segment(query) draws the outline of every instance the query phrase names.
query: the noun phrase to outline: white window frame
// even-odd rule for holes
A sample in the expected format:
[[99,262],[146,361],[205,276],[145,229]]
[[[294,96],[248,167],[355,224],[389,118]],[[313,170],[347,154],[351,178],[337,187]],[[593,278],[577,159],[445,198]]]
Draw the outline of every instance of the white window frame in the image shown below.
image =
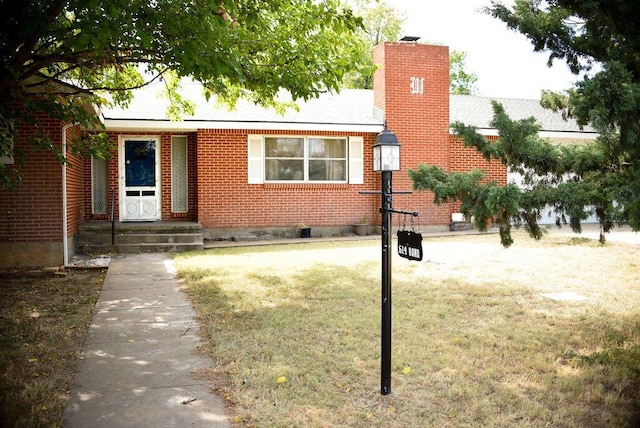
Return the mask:
[[[275,184],[363,184],[364,173],[363,170],[364,165],[363,150],[363,137],[359,136],[334,136],[312,135],[307,136],[291,135],[265,135],[249,134],[247,139],[248,145],[247,153],[248,184],[264,184],[264,183]],[[298,138],[303,139],[304,149],[304,168],[302,180],[266,180],[266,169],[265,138]],[[309,172],[309,161],[314,159],[309,157],[308,148],[308,140],[313,138],[345,140],[347,152],[344,159],[345,173],[345,180],[309,180],[308,176]],[[329,158],[317,158],[319,159],[332,160]]]

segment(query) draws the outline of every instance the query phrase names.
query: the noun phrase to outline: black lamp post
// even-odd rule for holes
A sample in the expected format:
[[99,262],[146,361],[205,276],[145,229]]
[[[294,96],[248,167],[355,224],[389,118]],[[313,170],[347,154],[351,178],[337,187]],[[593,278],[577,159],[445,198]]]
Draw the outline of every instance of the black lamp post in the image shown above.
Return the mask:
[[391,333],[392,309],[391,276],[391,216],[393,211],[392,204],[392,171],[400,171],[400,145],[395,134],[388,129],[385,124],[385,129],[376,137],[376,141],[373,147],[373,170],[382,172],[382,206],[380,210],[382,217],[382,289],[381,318],[381,395],[388,395],[391,391]]

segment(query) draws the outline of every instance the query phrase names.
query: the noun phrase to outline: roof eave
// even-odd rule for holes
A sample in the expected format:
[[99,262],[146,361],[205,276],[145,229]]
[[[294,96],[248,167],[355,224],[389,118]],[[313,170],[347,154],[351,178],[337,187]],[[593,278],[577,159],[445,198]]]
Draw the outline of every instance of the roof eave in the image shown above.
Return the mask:
[[110,119],[104,118],[104,124],[106,129],[114,131],[125,131],[129,132],[138,131],[193,132],[202,129],[260,130],[276,130],[307,131],[345,132],[380,133],[383,129],[383,123],[352,123],[339,124],[325,123],[297,122],[223,121],[199,121],[195,120],[181,121],[150,120]]
[[[600,134],[596,132],[572,131],[563,131],[541,130],[537,135],[542,138],[561,139],[591,140],[598,138]],[[499,136],[498,130],[494,128],[478,128],[477,131],[480,135],[487,136]],[[450,134],[454,133],[453,129],[450,129]]]

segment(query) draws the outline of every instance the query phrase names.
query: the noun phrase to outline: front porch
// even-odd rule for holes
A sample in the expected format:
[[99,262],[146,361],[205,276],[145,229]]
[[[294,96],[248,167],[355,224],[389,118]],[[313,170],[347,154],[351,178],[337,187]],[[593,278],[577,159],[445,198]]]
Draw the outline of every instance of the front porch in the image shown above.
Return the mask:
[[88,221],[81,224],[75,240],[75,253],[80,254],[128,253],[179,252],[204,249],[202,226],[196,222],[166,222],[162,221],[146,222],[130,222]]

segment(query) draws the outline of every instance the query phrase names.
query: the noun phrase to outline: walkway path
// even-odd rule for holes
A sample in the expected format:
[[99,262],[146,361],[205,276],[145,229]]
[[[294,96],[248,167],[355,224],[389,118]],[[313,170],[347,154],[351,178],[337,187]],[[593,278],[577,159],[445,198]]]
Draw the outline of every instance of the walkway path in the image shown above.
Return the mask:
[[223,400],[211,392],[208,382],[194,379],[191,374],[197,367],[213,365],[209,359],[193,354],[200,343],[193,310],[175,277],[170,255],[166,254],[121,255],[112,259],[84,346],[75,379],[75,383],[65,413],[66,427],[229,427]]
[[[605,234],[605,238],[607,242],[623,242],[629,244],[640,244],[640,233],[632,231],[632,229],[628,226],[621,226],[623,227],[614,226],[611,231]],[[586,238],[594,240],[599,240],[600,232],[600,226],[597,224],[586,224],[582,226],[582,232],[579,234],[572,232],[570,226],[566,225],[560,228],[553,226],[549,229],[551,233],[563,234],[567,236],[578,238]]]

